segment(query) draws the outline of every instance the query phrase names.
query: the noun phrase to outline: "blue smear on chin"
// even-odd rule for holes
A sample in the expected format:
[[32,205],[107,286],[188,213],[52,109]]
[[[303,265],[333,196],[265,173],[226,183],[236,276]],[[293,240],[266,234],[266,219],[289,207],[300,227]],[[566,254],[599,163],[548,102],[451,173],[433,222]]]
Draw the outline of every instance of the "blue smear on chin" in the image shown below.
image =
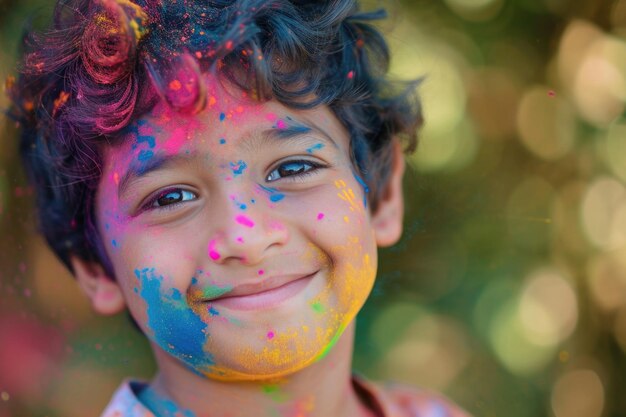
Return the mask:
[[202,369],[214,364],[212,355],[204,350],[204,345],[209,335],[207,325],[193,312],[178,289],[172,289],[169,295],[160,290],[163,277],[156,274],[154,268],[145,268],[140,270],[135,268],[135,275],[141,283],[140,295],[145,300],[147,307],[147,325],[152,330],[154,341],[164,350],[177,358],[195,370]]

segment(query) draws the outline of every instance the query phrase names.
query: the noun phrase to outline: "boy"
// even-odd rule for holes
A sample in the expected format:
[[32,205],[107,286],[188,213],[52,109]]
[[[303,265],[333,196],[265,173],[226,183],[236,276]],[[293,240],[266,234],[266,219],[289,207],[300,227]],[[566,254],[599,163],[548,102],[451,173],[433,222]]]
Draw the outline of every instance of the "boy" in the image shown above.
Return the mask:
[[[113,314],[127,309],[151,344],[159,370],[151,383],[125,382],[117,392],[103,416],[461,416],[466,414],[433,394],[397,389],[385,390],[350,375],[355,317],[374,285],[378,246],[389,246],[400,238],[403,211],[401,184],[404,166],[398,136],[403,134],[413,149],[420,115],[413,84],[399,92],[385,77],[389,57],[384,39],[366,21],[381,17],[380,13],[360,14],[352,0],[314,1],[202,1],[59,0],[53,28],[45,34],[29,36],[20,79],[10,88],[14,115],[23,126],[21,149],[25,164],[36,189],[41,228],[52,248],[72,271],[98,313]],[[266,394],[268,386],[279,387],[280,397]]]

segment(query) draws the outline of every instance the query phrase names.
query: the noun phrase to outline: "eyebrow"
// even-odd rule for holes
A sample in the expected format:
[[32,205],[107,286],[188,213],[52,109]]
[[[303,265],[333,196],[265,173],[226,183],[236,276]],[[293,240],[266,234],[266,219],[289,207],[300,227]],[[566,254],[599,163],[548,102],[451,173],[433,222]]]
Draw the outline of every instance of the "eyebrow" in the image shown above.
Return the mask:
[[[329,134],[322,129],[316,126],[288,116],[283,119],[279,119],[276,126],[263,132],[263,135],[268,138],[277,139],[289,139],[304,135],[312,132],[317,134],[330,143],[336,148],[340,148],[335,141]],[[279,122],[285,125],[284,127],[278,125]]]
[[197,156],[195,152],[180,154],[169,155],[163,153],[157,152],[148,159],[142,161],[135,158],[119,181],[118,190],[118,198],[122,196],[125,193],[132,183],[152,172],[175,165],[188,162],[196,158]]

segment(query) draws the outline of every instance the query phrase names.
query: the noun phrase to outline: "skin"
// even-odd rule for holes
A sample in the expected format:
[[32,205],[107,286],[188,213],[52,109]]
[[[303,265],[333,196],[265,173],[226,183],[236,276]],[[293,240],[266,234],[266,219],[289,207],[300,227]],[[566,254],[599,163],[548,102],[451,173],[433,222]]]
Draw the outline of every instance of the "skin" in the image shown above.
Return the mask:
[[[159,370],[143,402],[158,411],[154,398],[167,398],[197,416],[279,415],[292,416],[374,415],[361,403],[349,381],[355,316],[371,291],[376,275],[377,247],[393,244],[401,234],[402,206],[401,183],[403,165],[398,145],[390,182],[375,214],[364,205],[365,192],[350,160],[348,132],[325,106],[306,111],[290,109],[272,101],[261,104],[247,100],[241,93],[225,92],[217,81],[207,78],[208,106],[196,115],[181,115],[162,103],[129,129],[121,145],[104,149],[104,166],[96,200],[98,226],[115,273],[115,280],[105,274],[101,266],[74,258],[72,262],[76,276],[98,312],[109,315],[127,308],[151,342]],[[273,307],[239,311],[210,299],[226,294],[238,285],[265,282],[287,276],[291,280],[306,276],[306,285],[299,293]]]

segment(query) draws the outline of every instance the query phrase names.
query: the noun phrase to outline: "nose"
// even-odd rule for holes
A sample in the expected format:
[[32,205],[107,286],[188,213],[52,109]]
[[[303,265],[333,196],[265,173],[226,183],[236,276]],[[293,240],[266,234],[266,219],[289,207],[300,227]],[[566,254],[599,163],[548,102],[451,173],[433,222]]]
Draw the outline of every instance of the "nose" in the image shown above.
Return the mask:
[[237,207],[225,210],[221,219],[211,235],[207,247],[207,255],[214,263],[223,264],[233,262],[238,262],[248,265],[257,265],[269,254],[274,250],[279,249],[289,241],[289,231],[285,224],[272,214],[270,208],[264,209],[260,207],[261,203],[257,203],[256,207],[248,207],[245,211]]

